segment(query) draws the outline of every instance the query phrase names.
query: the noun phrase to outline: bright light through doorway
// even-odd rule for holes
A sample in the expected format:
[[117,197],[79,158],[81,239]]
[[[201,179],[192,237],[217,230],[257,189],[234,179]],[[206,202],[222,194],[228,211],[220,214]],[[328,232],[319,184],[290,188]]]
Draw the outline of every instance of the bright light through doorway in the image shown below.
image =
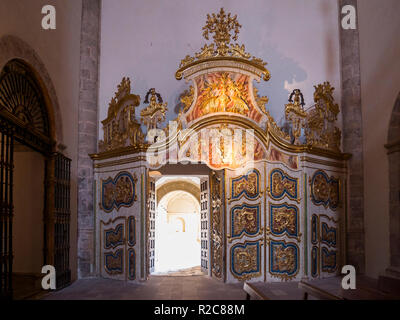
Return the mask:
[[[160,200],[157,207],[155,234],[155,267],[154,274],[167,273],[200,266],[201,260],[200,237],[200,207],[199,200],[189,193],[184,191],[171,191]],[[199,187],[200,180],[194,177],[184,179]],[[157,182],[157,186],[167,181],[171,182],[172,178],[162,178]],[[178,182],[180,178],[175,178]]]

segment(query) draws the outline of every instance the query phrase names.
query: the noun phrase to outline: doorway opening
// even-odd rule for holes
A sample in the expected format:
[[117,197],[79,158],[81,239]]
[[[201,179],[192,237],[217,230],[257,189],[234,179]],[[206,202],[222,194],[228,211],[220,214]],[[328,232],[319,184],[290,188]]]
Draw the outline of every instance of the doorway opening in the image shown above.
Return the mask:
[[50,106],[48,104],[45,91],[41,86],[36,74],[25,62],[18,60],[11,60],[4,67],[0,74],[0,226],[0,299],[25,299],[41,290],[42,265],[53,265],[57,271],[56,278],[56,288],[62,288],[70,283],[69,257],[70,181],[71,160],[57,152]]
[[45,188],[44,184],[45,180],[45,159],[43,155],[20,143],[15,142],[14,147],[14,182],[13,186],[14,206],[14,219],[12,227],[13,247],[13,269],[14,299],[23,299],[37,293],[41,290],[41,283],[42,277],[41,270],[44,263],[44,228],[43,213],[45,209]]
[[187,176],[165,175],[158,178],[155,183],[156,197],[156,202],[154,226],[154,267],[151,271],[151,275],[160,275],[183,276],[202,275],[206,274],[204,267],[203,256],[204,238],[208,237],[208,233],[204,232],[203,228],[206,215],[202,209],[201,192],[201,187],[202,181],[206,178],[199,176]]

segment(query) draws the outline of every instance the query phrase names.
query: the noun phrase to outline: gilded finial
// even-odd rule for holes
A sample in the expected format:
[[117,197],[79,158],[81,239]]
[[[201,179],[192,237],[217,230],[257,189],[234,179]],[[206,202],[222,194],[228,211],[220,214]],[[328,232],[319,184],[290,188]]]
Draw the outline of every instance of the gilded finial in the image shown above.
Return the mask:
[[[219,14],[207,14],[207,20],[206,24],[203,28],[203,35],[206,40],[209,40],[209,34],[215,33],[214,34],[213,38],[217,48],[218,55],[222,56],[226,55],[228,51],[231,38],[236,42],[238,38],[239,30],[242,26],[238,23],[237,19],[237,15],[231,17],[231,13],[226,14],[223,8],[221,8]],[[230,34],[233,30],[233,35]]]
[[237,61],[251,66],[252,69],[256,68],[258,74],[267,82],[270,78],[270,74],[266,67],[266,63],[261,59],[255,57],[245,51],[245,46],[237,43],[232,43],[237,41],[241,26],[238,21],[237,16],[230,13],[226,13],[222,7],[218,13],[207,14],[207,18],[205,26],[202,28],[203,32],[203,36],[206,40],[210,40],[211,34],[214,42],[210,44],[206,44],[202,47],[200,52],[195,53],[194,57],[187,55],[181,62],[175,76],[178,80],[182,79],[184,71],[193,66],[200,63],[205,62],[215,61],[219,59],[225,59],[232,61]]

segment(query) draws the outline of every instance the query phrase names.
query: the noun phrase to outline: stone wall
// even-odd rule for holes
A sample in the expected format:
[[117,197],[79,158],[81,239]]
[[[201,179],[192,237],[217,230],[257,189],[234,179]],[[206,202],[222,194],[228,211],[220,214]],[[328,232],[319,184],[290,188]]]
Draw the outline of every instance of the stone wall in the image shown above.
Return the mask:
[[357,0],[339,0],[339,17],[340,39],[341,67],[341,77],[342,93],[341,104],[343,120],[343,151],[353,155],[349,161],[347,224],[347,264],[354,265],[359,273],[365,273],[365,243],[364,220],[364,185],[363,142],[362,114],[361,103],[361,88],[359,34],[358,27],[354,30],[345,30],[341,28],[341,20],[343,16],[341,13],[341,8],[346,5],[353,5],[357,10]]
[[389,200],[389,216],[390,226],[389,230],[390,240],[390,267],[400,268],[400,192],[400,92],[399,94],[393,110],[389,127],[388,142],[386,146],[388,150],[389,168],[389,185],[390,189]]
[[89,154],[97,152],[98,93],[99,83],[100,31],[101,0],[82,0],[82,9],[81,49],[80,71],[79,106],[78,151],[78,278],[90,276],[93,271],[94,255],[93,251],[94,221],[94,216],[93,167]]

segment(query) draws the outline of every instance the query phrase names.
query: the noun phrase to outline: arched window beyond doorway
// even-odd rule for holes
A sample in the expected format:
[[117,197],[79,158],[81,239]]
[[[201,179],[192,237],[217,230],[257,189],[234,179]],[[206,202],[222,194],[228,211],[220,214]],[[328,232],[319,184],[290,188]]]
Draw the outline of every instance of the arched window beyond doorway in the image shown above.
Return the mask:
[[5,65],[0,74],[0,176],[1,180],[0,189],[1,224],[0,229],[1,244],[0,249],[0,297],[23,299],[40,290],[41,266],[49,264],[56,268],[56,280],[58,288],[70,283],[69,258],[69,220],[70,160],[56,152],[56,144],[54,119],[46,88],[42,87],[42,81],[36,77],[37,73],[23,60],[13,59]]
[[391,269],[399,275],[400,275],[400,93],[399,93],[393,110],[389,127],[388,142],[386,146],[388,150],[389,168],[389,175],[390,193],[389,197],[390,223],[389,229],[390,239],[390,259]]

